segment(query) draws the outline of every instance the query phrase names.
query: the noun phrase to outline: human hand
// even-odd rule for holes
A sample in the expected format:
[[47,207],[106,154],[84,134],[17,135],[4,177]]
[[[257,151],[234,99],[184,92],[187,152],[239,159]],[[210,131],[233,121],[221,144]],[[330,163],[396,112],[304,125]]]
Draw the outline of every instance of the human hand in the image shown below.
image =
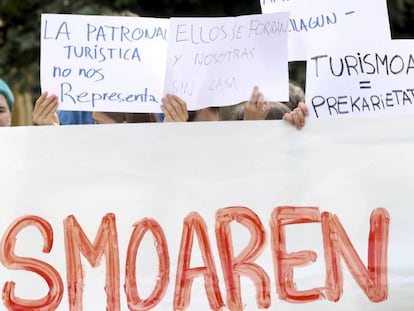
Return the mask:
[[307,115],[308,115],[308,109],[305,103],[303,102],[299,102],[298,106],[292,111],[283,115],[283,120],[294,126],[299,130],[303,128],[305,124],[305,120]]
[[265,120],[266,117],[270,110],[270,103],[266,101],[264,101],[264,97],[257,86],[255,86],[252,93],[250,101],[249,101],[244,104],[244,117],[243,115],[244,120]]
[[58,97],[55,95],[50,95],[49,97],[47,92],[45,92],[36,100],[32,115],[32,120],[35,125],[52,125],[59,126],[59,120],[58,116],[56,112],[58,104]]
[[179,97],[174,95],[167,94],[162,100],[163,104],[161,105],[161,109],[164,114],[164,122],[185,122],[188,120],[189,116],[186,102]]

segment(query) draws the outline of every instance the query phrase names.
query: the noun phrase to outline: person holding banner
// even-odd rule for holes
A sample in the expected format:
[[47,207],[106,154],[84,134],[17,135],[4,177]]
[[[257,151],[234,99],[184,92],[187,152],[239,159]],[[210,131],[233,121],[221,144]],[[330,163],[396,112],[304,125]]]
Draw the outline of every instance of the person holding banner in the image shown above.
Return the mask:
[[11,124],[11,116],[14,104],[14,97],[12,92],[9,86],[0,78],[0,126],[10,126]]

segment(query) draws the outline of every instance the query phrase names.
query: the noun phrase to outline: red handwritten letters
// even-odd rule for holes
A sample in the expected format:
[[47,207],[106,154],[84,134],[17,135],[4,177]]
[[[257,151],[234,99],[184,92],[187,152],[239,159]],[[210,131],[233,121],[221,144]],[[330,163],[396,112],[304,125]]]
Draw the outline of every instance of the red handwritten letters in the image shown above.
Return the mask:
[[[386,300],[388,295],[387,266],[389,219],[388,212],[382,208],[375,209],[371,215],[368,242],[368,260],[366,268],[358,255],[338,217],[328,212],[321,212],[315,207],[284,207],[276,207],[270,215],[270,246],[273,259],[273,267],[262,267],[255,262],[266,246],[266,230],[261,220],[251,209],[244,207],[228,207],[216,211],[215,228],[216,242],[225,288],[220,288],[218,274],[206,223],[198,213],[192,212],[184,219],[176,271],[174,295],[171,310],[184,310],[190,305],[192,283],[195,278],[204,278],[205,292],[211,310],[219,310],[226,306],[229,310],[243,310],[243,292],[240,281],[241,276],[250,278],[255,285],[257,308],[271,307],[271,279],[265,269],[272,269],[279,299],[294,303],[312,302],[321,299],[337,302],[343,293],[343,279],[340,259],[344,261],[352,276],[370,301],[379,302]],[[121,292],[120,285],[121,271],[115,214],[107,214],[103,218],[92,243],[86,235],[74,216],[67,217],[64,221],[64,229],[66,264],[66,282],[69,310],[74,311],[82,310],[84,277],[81,254],[92,267],[97,267],[104,255],[106,264],[105,290],[107,310],[120,310]],[[170,258],[166,236],[160,224],[154,219],[144,218],[134,224],[127,251],[124,275],[125,296],[129,310],[150,310],[162,301],[170,284]],[[64,284],[58,271],[47,263],[34,258],[19,257],[15,254],[16,236],[27,227],[35,227],[42,235],[44,242],[43,252],[47,254],[53,250],[53,228],[45,219],[35,216],[24,216],[14,221],[3,235],[0,248],[0,261],[7,269],[29,271],[44,279],[50,289],[44,297],[34,300],[16,297],[14,281],[6,281],[3,287],[3,305],[10,310],[54,310],[60,307],[64,291]],[[326,273],[324,286],[305,290],[298,290],[293,279],[293,268],[310,264],[317,259],[317,254],[309,250],[287,253],[285,226],[306,223],[320,223],[322,232]],[[137,293],[140,285],[136,275],[137,255],[143,237],[149,233],[155,239],[158,273],[154,288],[148,297],[144,298]],[[240,254],[234,254],[231,222],[236,222],[248,229],[250,237]],[[199,245],[203,266],[191,267],[190,262],[195,236]]]
[[33,216],[27,216],[18,219],[12,224],[3,236],[1,243],[0,254],[0,258],[3,265],[9,269],[30,271],[36,273],[40,276],[47,282],[49,289],[48,294],[43,298],[35,300],[30,300],[18,298],[14,294],[15,282],[5,282],[3,289],[3,304],[10,310],[53,310],[58,307],[63,295],[64,286],[61,278],[59,274],[53,267],[46,263],[33,258],[27,258],[16,256],[14,251],[16,242],[16,237],[20,231],[29,226],[34,226],[40,231],[44,239],[43,253],[50,253],[53,243],[53,233],[52,228],[48,222],[41,218]]

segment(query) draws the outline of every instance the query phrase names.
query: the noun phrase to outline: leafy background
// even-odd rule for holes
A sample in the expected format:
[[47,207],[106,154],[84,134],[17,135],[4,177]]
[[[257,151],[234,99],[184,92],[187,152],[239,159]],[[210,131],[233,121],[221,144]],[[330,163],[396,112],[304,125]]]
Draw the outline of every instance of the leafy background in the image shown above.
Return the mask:
[[[186,16],[232,16],[246,14],[260,13],[260,5],[259,0],[211,0],[207,1],[195,0],[122,0],[109,1],[61,0],[0,0],[0,76],[12,86],[17,98],[25,103],[19,116],[13,115],[13,125],[31,124],[31,112],[32,98],[37,97],[39,93],[40,25],[40,13],[108,14],[125,10],[129,10],[142,16],[157,17]],[[387,0],[388,4],[390,24],[393,38],[414,38],[414,31],[411,30],[414,23],[414,0]],[[290,68],[290,77],[304,86],[305,75],[304,63],[291,63]],[[21,94],[25,95],[20,99]]]

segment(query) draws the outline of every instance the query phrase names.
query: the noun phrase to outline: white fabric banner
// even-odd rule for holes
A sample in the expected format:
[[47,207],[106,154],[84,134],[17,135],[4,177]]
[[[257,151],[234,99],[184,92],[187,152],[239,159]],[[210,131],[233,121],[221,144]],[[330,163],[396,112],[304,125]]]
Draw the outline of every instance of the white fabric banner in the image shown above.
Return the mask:
[[3,308],[77,310],[125,310],[135,308],[159,310],[212,310],[257,310],[261,307],[273,310],[412,310],[414,285],[414,233],[411,194],[414,190],[414,116],[391,116],[386,118],[319,120],[310,119],[303,131],[297,131],[282,121],[197,123],[124,124],[56,127],[24,127],[0,129],[0,207],[1,211],[0,282],[3,287]]

